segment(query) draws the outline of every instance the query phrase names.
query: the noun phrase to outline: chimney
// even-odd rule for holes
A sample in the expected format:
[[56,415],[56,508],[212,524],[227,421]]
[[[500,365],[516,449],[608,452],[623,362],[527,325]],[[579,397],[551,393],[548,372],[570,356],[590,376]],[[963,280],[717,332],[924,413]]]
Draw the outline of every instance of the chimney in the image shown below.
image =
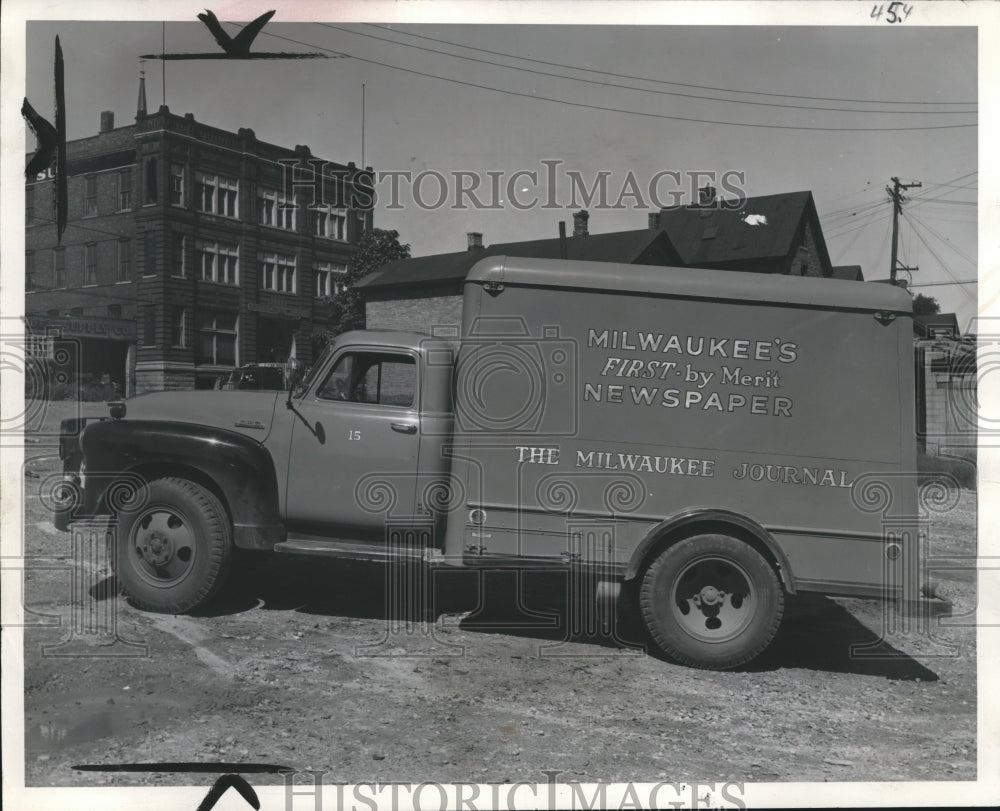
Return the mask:
[[567,259],[568,250],[567,252],[566,231],[566,226],[565,222],[561,221],[559,223],[559,236],[560,258],[563,259]]
[[478,251],[483,249],[482,233],[476,232],[467,232],[468,247],[467,251]]
[[716,190],[714,186],[708,185],[699,189],[699,205],[703,207],[712,206],[716,199]]
[[102,111],[100,114],[100,133],[105,133],[114,129],[114,111]]
[[587,236],[589,232],[588,229],[589,214],[586,210],[582,210],[573,214],[574,228],[573,236]]
[[651,230],[658,230],[660,226],[659,216],[659,212],[648,213],[648,228]]

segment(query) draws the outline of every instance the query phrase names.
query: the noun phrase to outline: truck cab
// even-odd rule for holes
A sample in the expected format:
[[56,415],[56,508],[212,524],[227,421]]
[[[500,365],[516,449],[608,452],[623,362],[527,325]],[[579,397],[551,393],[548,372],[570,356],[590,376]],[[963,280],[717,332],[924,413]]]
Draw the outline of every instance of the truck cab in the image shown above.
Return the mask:
[[448,460],[442,455],[443,444],[452,432],[451,391],[452,348],[446,343],[418,333],[361,331],[342,334],[305,382],[285,403],[284,410],[264,443],[278,462],[282,493],[281,513],[291,534],[383,540],[387,517],[397,519],[430,515],[428,500],[447,474]]

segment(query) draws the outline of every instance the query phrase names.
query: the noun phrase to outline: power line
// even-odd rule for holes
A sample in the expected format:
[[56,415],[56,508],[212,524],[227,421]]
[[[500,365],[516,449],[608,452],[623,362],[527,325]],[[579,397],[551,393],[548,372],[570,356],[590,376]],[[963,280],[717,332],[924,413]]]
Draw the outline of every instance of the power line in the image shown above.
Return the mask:
[[[951,186],[961,180],[974,175],[978,175],[978,170],[974,170],[954,178],[952,178],[945,182],[926,181],[928,186]],[[955,186],[958,188],[962,188],[962,186]]]
[[850,241],[840,252],[840,256],[847,256],[856,243],[861,234],[862,230],[872,226],[877,221],[889,216],[885,214],[876,218],[876,212],[873,212],[868,215],[868,221],[838,234],[828,237],[826,240],[837,239],[854,231],[854,236]]
[[[891,213],[887,212],[879,216],[875,216],[878,212],[873,211],[868,213],[868,220],[859,224],[852,224],[852,227],[846,229],[838,232],[826,235],[826,239],[836,239],[853,232],[872,225],[889,217]],[[830,231],[837,231],[837,227],[833,227]]]
[[394,29],[389,26],[366,23],[371,27],[416,38],[467,49],[544,65],[615,77],[694,89],[741,94],[820,101],[881,104],[915,104],[933,106],[977,106],[977,102],[934,102],[919,100],[910,101],[904,100],[876,100],[810,96],[761,91],[733,89],[670,81],[661,79],[623,74],[531,58],[494,50],[487,49],[405,31]]
[[946,187],[958,189],[978,189],[978,187],[970,184],[962,185],[939,183],[928,183],[927,185],[931,187]]
[[316,23],[323,27],[400,46],[449,57],[531,74],[608,87],[712,102],[804,110],[874,114],[901,114],[924,115],[941,114],[952,115],[975,114],[975,111],[955,110],[874,110],[854,108],[830,107],[823,107],[734,99],[723,99],[673,91],[659,90],[547,72],[448,52],[365,33],[341,26],[325,23]]
[[[937,261],[942,270],[954,281],[958,281],[948,268],[946,264],[918,230],[916,228],[912,229],[920,241]],[[976,299],[963,287],[959,288],[975,303]]]
[[974,280],[961,280],[938,282],[930,282],[912,283],[907,286],[910,287],[918,287],[941,286],[959,285],[978,284],[978,279]]
[[822,218],[823,221],[828,223],[832,221],[836,223],[830,226],[830,230],[835,230],[839,227],[845,225],[850,224],[857,215],[863,215],[877,210],[887,205],[888,201],[884,200],[879,200],[857,207],[855,210],[845,209],[838,213],[825,214]]
[[838,132],[859,132],[920,131],[977,127],[977,124],[957,124],[921,126],[865,127],[816,127],[738,122],[694,118],[608,107],[504,89],[402,67],[308,43],[262,30],[261,35],[277,38],[297,44],[344,56],[363,62],[411,74],[487,91],[539,101],[544,101],[579,108],[666,120],[684,121],[693,123],[765,129]]
[[933,198],[933,200],[929,199],[914,202],[914,206],[932,202],[935,204],[948,205],[971,206],[975,207],[979,204],[975,201],[946,200]]
[[[929,191],[922,194],[914,195],[911,199],[914,205],[921,205],[933,201],[937,201],[954,192],[947,190],[933,196],[929,196]],[[953,179],[947,184],[935,184],[941,186],[950,186],[958,190],[964,189],[976,183],[976,181],[971,181],[963,186],[954,186],[955,182],[979,173],[975,171],[965,174]],[[966,201],[941,201],[944,202],[962,203]]]
[[907,215],[909,219],[917,222],[940,241],[962,258],[968,262],[974,267],[978,267],[977,262],[968,256],[933,228],[915,215],[911,210]]

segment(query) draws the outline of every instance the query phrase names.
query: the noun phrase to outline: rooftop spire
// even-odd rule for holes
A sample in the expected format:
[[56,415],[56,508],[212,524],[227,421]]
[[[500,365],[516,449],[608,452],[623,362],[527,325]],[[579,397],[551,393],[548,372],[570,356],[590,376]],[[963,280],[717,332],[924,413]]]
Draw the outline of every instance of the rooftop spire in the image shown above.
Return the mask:
[[145,86],[145,73],[144,66],[145,60],[140,60],[140,78],[138,96],[136,118],[147,116],[147,104]]

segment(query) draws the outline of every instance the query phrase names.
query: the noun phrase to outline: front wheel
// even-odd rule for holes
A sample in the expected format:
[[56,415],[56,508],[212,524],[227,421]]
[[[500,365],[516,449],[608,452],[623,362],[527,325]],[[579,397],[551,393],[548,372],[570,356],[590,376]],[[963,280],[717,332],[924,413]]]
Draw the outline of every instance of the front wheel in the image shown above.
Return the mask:
[[153,480],[135,495],[136,510],[122,512],[119,517],[117,575],[122,590],[138,608],[163,613],[186,613],[206,604],[219,593],[229,573],[232,557],[232,533],[227,513],[218,498],[203,486],[189,480],[171,477]]
[[739,540],[725,535],[699,535],[681,541],[665,549],[647,569],[640,586],[640,606],[644,621],[654,641],[669,656],[680,663],[699,668],[724,670],[740,666],[752,660],[766,648],[778,630],[783,610],[783,591],[773,568],[754,548]]

